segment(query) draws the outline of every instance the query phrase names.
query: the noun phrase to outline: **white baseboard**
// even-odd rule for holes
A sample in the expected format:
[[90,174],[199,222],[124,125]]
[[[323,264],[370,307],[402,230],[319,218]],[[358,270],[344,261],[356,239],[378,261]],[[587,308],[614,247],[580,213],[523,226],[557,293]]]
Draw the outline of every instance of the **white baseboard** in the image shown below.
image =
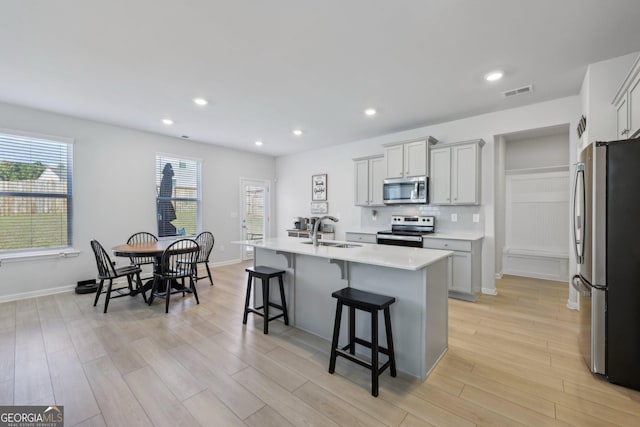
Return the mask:
[[568,269],[569,264],[568,259],[561,256],[548,256],[548,253],[541,252],[539,255],[532,252],[525,255],[523,251],[511,251],[503,255],[503,274],[528,277],[546,280],[561,281],[567,281],[569,276]]
[[498,294],[496,288],[488,288],[482,287],[481,290],[482,294],[491,295],[495,296],[496,295]]
[[234,259],[230,260],[216,262],[210,263],[208,264],[213,267],[218,267],[223,266],[236,264],[241,262],[241,260],[239,259]]
[[[59,287],[27,292],[8,295],[0,296],[0,303],[20,300],[44,296],[73,291],[77,286],[73,285]],[[236,264],[242,261],[239,259],[233,259],[231,260],[223,261],[214,263],[210,263],[210,266],[215,267]]]
[[525,269],[521,270],[513,269],[515,270],[510,270],[504,273],[506,274],[515,276],[526,277],[544,280],[557,281],[562,282],[566,282],[567,278],[563,275],[555,274],[551,273],[551,274],[542,273],[537,271],[527,270]]
[[570,300],[568,300],[566,306],[569,309],[574,310],[578,310],[579,308],[579,304]]
[[0,303],[21,300],[31,298],[44,296],[51,295],[73,291],[76,287],[73,285],[69,285],[56,288],[51,288],[40,290],[27,292],[8,295],[0,296]]

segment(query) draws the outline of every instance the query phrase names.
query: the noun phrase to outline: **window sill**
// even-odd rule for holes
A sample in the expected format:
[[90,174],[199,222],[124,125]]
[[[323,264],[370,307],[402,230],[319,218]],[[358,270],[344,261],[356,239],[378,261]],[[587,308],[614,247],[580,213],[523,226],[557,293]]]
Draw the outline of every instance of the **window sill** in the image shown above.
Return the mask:
[[0,266],[4,263],[18,262],[23,261],[38,260],[62,258],[76,257],[81,253],[77,249],[71,248],[66,248],[62,249],[43,250],[19,252],[0,254]]

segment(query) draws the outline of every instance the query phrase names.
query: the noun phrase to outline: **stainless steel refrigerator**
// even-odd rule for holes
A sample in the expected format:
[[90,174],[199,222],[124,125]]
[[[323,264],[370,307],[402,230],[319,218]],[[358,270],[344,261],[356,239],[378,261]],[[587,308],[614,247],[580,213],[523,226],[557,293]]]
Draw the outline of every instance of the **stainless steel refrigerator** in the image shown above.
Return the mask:
[[578,273],[572,278],[572,284],[579,293],[581,318],[580,346],[586,362],[591,371],[607,378],[610,382],[640,390],[640,225],[640,138],[626,140],[592,143],[582,151],[576,170],[573,197],[573,232]]

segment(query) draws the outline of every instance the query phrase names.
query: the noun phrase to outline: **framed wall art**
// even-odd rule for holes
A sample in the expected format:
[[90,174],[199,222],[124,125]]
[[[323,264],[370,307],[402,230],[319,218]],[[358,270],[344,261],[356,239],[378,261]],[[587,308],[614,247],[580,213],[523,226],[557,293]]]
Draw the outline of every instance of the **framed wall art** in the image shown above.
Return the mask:
[[327,174],[320,174],[318,175],[312,175],[312,201],[327,201]]
[[311,214],[327,214],[328,212],[328,203],[326,202],[311,202]]

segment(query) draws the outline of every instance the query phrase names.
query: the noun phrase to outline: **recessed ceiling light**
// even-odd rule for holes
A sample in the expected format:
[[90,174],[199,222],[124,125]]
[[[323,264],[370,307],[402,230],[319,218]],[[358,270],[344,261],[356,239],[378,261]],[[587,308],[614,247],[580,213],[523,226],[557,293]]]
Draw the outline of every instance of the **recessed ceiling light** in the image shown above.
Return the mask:
[[502,71],[496,70],[498,71],[493,71],[485,75],[485,79],[488,81],[496,81],[502,78],[504,73]]
[[364,109],[364,114],[368,116],[373,116],[378,112],[373,108],[369,108],[365,110]]
[[256,140],[258,141],[255,141],[255,145],[258,146],[262,146],[263,144],[264,143],[260,140]]
[[208,104],[208,101],[202,98],[196,98],[192,100],[194,103],[200,106],[204,106]]
[[303,133],[303,131],[299,129],[295,129],[291,132],[296,136],[301,136]]
[[174,123],[173,120],[166,118],[161,121],[166,125],[172,125]]

